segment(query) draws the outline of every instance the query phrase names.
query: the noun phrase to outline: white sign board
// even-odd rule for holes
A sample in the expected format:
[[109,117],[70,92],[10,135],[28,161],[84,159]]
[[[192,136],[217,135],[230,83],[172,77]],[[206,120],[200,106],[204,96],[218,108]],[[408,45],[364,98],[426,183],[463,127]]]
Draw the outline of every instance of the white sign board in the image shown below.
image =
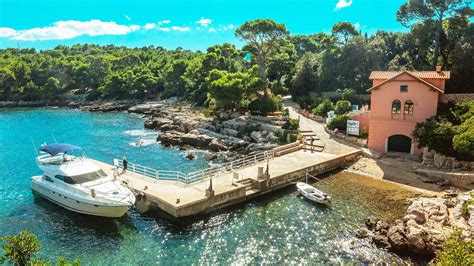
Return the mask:
[[353,120],[348,120],[347,123],[347,127],[346,131],[348,135],[354,135],[359,136],[359,121]]
[[329,111],[331,112],[327,112],[326,124],[329,124],[331,122],[335,115],[334,111]]

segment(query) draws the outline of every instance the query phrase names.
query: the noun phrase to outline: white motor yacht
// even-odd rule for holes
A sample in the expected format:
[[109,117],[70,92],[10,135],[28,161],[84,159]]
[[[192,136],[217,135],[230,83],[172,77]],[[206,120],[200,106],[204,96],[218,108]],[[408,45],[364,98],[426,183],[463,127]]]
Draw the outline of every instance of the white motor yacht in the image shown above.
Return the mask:
[[[32,176],[32,190],[47,199],[69,210],[80,213],[85,214],[104,217],[121,217],[134,205],[135,201],[134,195],[130,190],[119,183],[112,175],[108,175],[100,168],[90,160],[84,156],[83,149],[75,145],[55,143],[56,144],[45,145],[40,149],[40,153],[36,160],[38,166],[44,173],[42,176]],[[71,155],[79,151],[81,154],[77,156]]]

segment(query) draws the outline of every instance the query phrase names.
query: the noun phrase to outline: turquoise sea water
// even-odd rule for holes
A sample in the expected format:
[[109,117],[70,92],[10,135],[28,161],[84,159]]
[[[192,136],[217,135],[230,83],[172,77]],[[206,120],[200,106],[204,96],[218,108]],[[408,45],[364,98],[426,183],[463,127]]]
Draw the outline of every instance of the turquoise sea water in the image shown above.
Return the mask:
[[[37,143],[53,141],[52,133],[59,142],[69,142],[84,147],[90,157],[111,163],[114,156],[127,156],[129,161],[161,169],[197,169],[206,166],[203,157],[189,162],[178,149],[163,148],[154,142],[157,133],[143,130],[143,120],[139,116],[122,113],[89,113],[66,109],[39,108],[31,109],[0,110],[0,235],[15,234],[21,230],[26,229],[38,235],[43,245],[40,256],[52,259],[62,255],[69,259],[78,258],[84,265],[177,264],[192,264],[301,263],[380,262],[384,261],[401,262],[401,259],[371,245],[365,240],[351,240],[355,231],[369,215],[384,216],[393,206],[381,203],[374,207],[362,196],[368,188],[340,181],[346,178],[355,178],[345,172],[331,176],[319,185],[325,190],[333,194],[334,200],[331,208],[318,207],[296,196],[293,188],[285,189],[271,196],[266,196],[245,204],[221,211],[205,217],[179,223],[163,217],[162,213],[154,211],[144,215],[132,210],[124,217],[115,220],[90,217],[73,213],[32,195],[30,188],[30,177],[41,173],[37,168],[34,161],[35,153],[29,137]],[[137,148],[134,144],[140,140],[144,145]]]

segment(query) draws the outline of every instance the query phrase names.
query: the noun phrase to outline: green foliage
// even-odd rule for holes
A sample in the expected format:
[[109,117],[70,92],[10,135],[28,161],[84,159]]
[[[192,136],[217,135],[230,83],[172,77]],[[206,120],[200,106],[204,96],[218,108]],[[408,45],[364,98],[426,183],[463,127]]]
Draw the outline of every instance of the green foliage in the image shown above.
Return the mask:
[[3,249],[3,254],[0,262],[10,261],[17,265],[26,265],[30,263],[35,256],[37,252],[41,249],[41,245],[36,236],[27,231],[21,231],[19,235],[15,235],[5,236],[0,239],[5,242],[2,247]]
[[318,68],[321,63],[319,57],[311,52],[306,52],[302,57],[296,64],[296,72],[292,80],[291,92],[292,96],[296,97],[300,97],[309,94],[309,92],[313,92],[317,93],[320,92],[319,85],[319,78],[316,72]]
[[335,24],[334,24],[331,31],[333,35],[334,36],[341,40],[344,44],[346,44],[350,38],[359,34],[356,28],[349,22],[339,22]]
[[325,99],[316,107],[312,110],[312,114],[318,115],[323,117],[327,117],[327,113],[330,111],[334,110],[334,106],[331,100],[329,99]]
[[367,139],[368,138],[368,134],[367,130],[366,130],[363,128],[361,128],[359,132],[359,137],[363,139]]
[[259,66],[259,74],[261,79],[265,82],[267,81],[267,74],[270,56],[278,54],[278,49],[281,45],[280,41],[286,38],[289,34],[289,33],[284,24],[277,23],[270,19],[258,19],[256,20],[246,22],[239,27],[235,32],[235,36],[244,41],[248,44],[247,50],[253,54],[256,58]]
[[[279,136],[279,144],[284,144],[291,143],[297,141],[300,135],[296,133],[291,133],[291,132],[287,130],[283,130],[285,131],[280,135]],[[289,137],[289,143],[288,140],[288,135]]]
[[457,127],[457,134],[453,138],[453,147],[455,151],[462,154],[466,154],[473,158],[474,158],[474,116],[472,116],[463,123]]
[[[5,242],[2,246],[3,250],[3,254],[0,258],[0,263],[10,262],[15,265],[22,266],[30,265],[41,266],[49,266],[53,264],[42,259],[36,258],[36,255],[41,248],[41,244],[37,238],[37,236],[33,234],[28,231],[24,230],[17,235],[13,235],[5,236],[0,238],[4,242]],[[64,257],[59,257],[57,261],[57,266],[80,266],[80,260],[75,260],[71,263],[67,261]]]
[[469,207],[470,205],[474,205],[474,200],[472,197],[471,199],[464,201],[461,207],[461,214],[465,217],[469,217]]
[[332,130],[333,130],[337,128],[339,130],[346,131],[347,127],[347,121],[351,119],[348,115],[335,115],[331,122],[328,124],[328,128]]
[[451,265],[455,266],[460,265],[474,265],[474,240],[466,240],[462,238],[461,229],[455,229],[448,238],[443,245],[441,250],[437,251],[435,259],[429,265],[437,265],[442,266]]
[[336,103],[335,108],[335,114],[340,115],[346,114],[352,110],[352,107],[350,102],[346,100],[340,100]]
[[[104,46],[86,44],[69,46],[60,45],[50,50],[19,49],[9,48],[0,50],[0,101],[39,100],[55,101],[66,95],[86,95],[87,100],[116,99],[130,99],[151,100],[176,96],[199,105],[214,104],[208,97],[211,84],[210,75],[213,70],[224,71],[229,74],[241,73],[260,78],[260,85],[253,88],[264,93],[284,94],[289,93],[305,109],[317,95],[343,88],[343,99],[355,104],[360,104],[357,94],[363,94],[372,85],[368,75],[374,70],[432,70],[434,62],[451,71],[451,78],[446,83],[446,93],[471,92],[474,85],[472,77],[474,46],[474,24],[466,14],[464,8],[469,1],[409,1],[399,9],[399,20],[411,28],[409,32],[392,32],[378,31],[370,35],[360,35],[349,22],[335,23],[332,34],[322,33],[290,36],[284,25],[268,19],[260,19],[244,23],[234,34],[247,44],[241,49],[227,43],[211,46],[205,51],[191,51],[182,49],[168,50],[161,47],[150,46],[139,48],[131,48],[110,45]],[[244,95],[242,102],[231,104],[243,109],[254,96]],[[225,83],[241,86],[235,77],[229,77]],[[439,10],[445,10],[440,25],[439,14]],[[250,63],[244,59],[246,54],[252,54]],[[462,122],[451,121],[455,126]]]
[[459,103],[453,108],[453,112],[457,120],[461,123],[462,123],[473,117],[474,117],[474,100],[470,100],[472,101],[467,101]]
[[458,0],[428,0],[424,1],[416,0],[410,0],[402,5],[397,12],[397,20],[403,25],[409,27],[413,21],[417,23],[421,21],[425,23],[436,23],[434,31],[435,31],[435,44],[432,66],[436,66],[438,63],[438,57],[440,52],[441,40],[441,36],[443,33],[443,22],[450,17],[459,16],[468,17],[472,15],[470,5],[472,1]]
[[250,95],[256,92],[261,86],[262,82],[260,78],[252,76],[252,74],[239,72],[235,73],[230,73],[226,71],[216,70],[215,69],[210,72],[209,76],[206,80],[208,84],[209,91],[208,96],[211,102],[211,106],[217,109],[221,109],[233,111],[241,106],[242,102]]
[[450,156],[454,156],[459,159],[466,160],[474,160],[474,101],[468,101],[457,104],[451,108],[451,112],[444,110],[439,117],[433,118],[419,124],[418,122],[412,135],[419,147],[429,147],[430,149],[442,154]]
[[254,114],[265,115],[270,112],[274,112],[279,111],[282,109],[282,100],[281,96],[273,96],[273,95],[261,99],[257,99],[252,101],[248,106],[249,111],[250,111]]
[[285,122],[286,123],[282,125],[282,129],[293,130],[298,130],[299,128],[299,119],[289,119],[289,120]]
[[448,155],[452,156],[455,154],[452,148],[452,142],[455,132],[452,123],[446,120],[440,119],[432,118],[426,121],[416,124],[415,129],[412,133],[413,140],[417,142],[419,148],[424,147],[429,147],[429,149],[435,151],[439,153]]

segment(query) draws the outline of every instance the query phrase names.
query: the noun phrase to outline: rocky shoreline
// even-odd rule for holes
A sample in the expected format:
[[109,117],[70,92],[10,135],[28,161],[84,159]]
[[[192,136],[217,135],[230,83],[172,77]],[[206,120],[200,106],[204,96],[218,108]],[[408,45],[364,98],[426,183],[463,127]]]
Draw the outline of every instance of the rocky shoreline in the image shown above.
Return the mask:
[[[192,108],[180,107],[176,108],[168,106],[161,106],[157,104],[143,104],[129,108],[127,112],[144,114],[145,118],[144,127],[150,129],[160,131],[160,134],[156,140],[166,147],[173,146],[178,146],[183,150],[189,150],[193,148],[221,154],[224,154],[227,160],[252,153],[264,151],[276,148],[285,130],[281,129],[282,121],[277,118],[273,119],[265,117],[254,116],[238,114],[238,113],[232,115],[221,113],[212,118],[206,117],[201,113]],[[212,159],[218,157],[218,155],[208,157]]]
[[447,193],[441,197],[423,197],[411,199],[405,215],[402,219],[398,219],[391,223],[373,218],[368,218],[365,223],[366,227],[358,230],[356,234],[357,238],[370,238],[373,243],[380,247],[404,256],[409,256],[418,259],[432,259],[451,232],[456,228],[462,229],[462,236],[466,239],[473,239],[474,235],[474,204],[472,200],[474,197],[474,189],[473,191],[462,193]]

